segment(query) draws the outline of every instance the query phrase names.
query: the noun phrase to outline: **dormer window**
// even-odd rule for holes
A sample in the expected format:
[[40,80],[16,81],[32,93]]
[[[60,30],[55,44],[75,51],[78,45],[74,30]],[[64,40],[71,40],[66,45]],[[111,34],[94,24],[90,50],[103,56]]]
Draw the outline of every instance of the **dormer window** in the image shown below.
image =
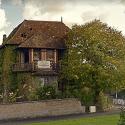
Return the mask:
[[26,33],[22,33],[21,36],[21,37],[26,38]]

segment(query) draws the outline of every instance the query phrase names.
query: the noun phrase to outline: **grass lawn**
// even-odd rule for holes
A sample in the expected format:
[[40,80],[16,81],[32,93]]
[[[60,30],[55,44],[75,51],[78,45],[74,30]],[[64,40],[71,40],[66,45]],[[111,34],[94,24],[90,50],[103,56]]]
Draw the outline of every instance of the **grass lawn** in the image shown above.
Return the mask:
[[99,116],[87,118],[72,119],[66,120],[61,120],[46,122],[39,123],[27,124],[28,125],[117,125],[119,119],[119,115],[108,115],[106,116]]

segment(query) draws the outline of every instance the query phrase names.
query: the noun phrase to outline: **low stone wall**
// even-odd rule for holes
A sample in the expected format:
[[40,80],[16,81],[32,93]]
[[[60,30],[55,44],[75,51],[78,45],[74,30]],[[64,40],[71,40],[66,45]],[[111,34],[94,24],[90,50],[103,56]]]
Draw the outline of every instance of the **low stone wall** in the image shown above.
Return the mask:
[[81,102],[76,99],[55,99],[57,100],[52,100],[40,101],[20,103],[10,104],[4,104],[0,105],[0,120],[9,119],[16,119],[23,118],[44,117],[51,116],[66,115],[70,114],[83,113],[85,112],[85,108],[81,106]]

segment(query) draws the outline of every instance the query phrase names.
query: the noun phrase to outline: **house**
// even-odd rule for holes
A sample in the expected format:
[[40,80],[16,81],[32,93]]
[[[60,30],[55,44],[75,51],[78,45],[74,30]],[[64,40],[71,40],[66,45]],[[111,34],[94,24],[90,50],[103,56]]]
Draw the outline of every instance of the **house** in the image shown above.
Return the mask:
[[[1,78],[3,83],[8,85],[12,84],[16,81],[18,81],[18,83],[22,84],[27,83],[25,82],[29,77],[29,82],[33,84],[33,86],[36,86],[38,82],[42,84],[51,84],[55,83],[57,84],[58,79],[58,75],[60,68],[60,64],[59,66],[60,61],[62,58],[66,49],[65,42],[64,38],[69,30],[69,29],[63,22],[51,21],[39,21],[29,20],[25,20],[15,28],[6,39],[6,35],[3,35],[3,43],[1,47],[0,45],[0,51],[4,50],[2,66],[2,73]],[[9,78],[10,74],[13,78]],[[7,81],[6,77],[9,77]],[[6,71],[11,70],[8,72]]]

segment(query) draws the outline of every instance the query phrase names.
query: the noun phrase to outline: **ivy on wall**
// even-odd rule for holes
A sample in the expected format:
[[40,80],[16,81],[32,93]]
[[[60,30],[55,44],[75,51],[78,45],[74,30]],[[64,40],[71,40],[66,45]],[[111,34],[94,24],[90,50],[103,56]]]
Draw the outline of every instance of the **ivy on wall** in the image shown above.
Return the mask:
[[[0,91],[0,95],[3,95],[3,100],[0,101],[3,101],[5,103],[19,101],[36,100],[38,99],[36,92],[37,91],[39,87],[43,87],[43,85],[42,81],[39,76],[36,76],[31,73],[33,72],[13,72],[12,69],[13,64],[18,62],[19,58],[19,52],[16,48],[18,47],[15,45],[4,45],[6,46],[2,49],[0,49],[0,75],[1,77],[0,82],[0,86],[1,90]],[[53,86],[57,87],[57,82],[56,82],[52,84]]]
[[12,66],[16,61],[16,56],[17,58],[16,54],[17,54],[15,49],[16,47],[17,46],[7,45],[6,45],[4,49],[3,54],[4,56],[3,57],[2,72],[2,77],[1,81],[4,85],[3,92],[3,100],[4,102],[8,102],[9,93],[14,89],[17,87],[16,84],[16,73],[15,75],[12,71]]
[[1,49],[0,54],[1,59],[0,62],[0,71],[1,77],[0,84],[1,82],[0,87],[1,89],[2,87],[1,94],[3,93],[3,102],[10,102],[15,101],[17,100],[13,98],[19,97],[23,96],[23,99],[30,100],[31,97],[30,96],[31,92],[35,92],[34,91],[36,87],[37,86],[32,83],[34,83],[33,80],[34,80],[31,74],[32,73],[16,73],[12,72],[12,67],[15,62],[16,64],[16,62],[18,58],[18,51],[16,49],[17,46],[11,45],[6,45],[4,49]]
[[1,81],[2,79],[2,68],[3,60],[3,56],[4,48],[1,48],[0,51],[0,95],[2,95],[3,87],[3,85]]

